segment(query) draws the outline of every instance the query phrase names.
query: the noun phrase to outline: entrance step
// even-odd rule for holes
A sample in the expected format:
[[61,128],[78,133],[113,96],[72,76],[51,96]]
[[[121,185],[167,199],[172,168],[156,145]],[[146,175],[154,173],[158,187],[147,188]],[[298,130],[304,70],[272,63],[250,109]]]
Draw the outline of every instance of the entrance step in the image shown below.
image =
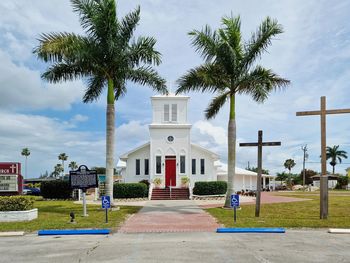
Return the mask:
[[170,188],[158,189],[160,188],[155,188],[154,190],[153,188],[151,200],[188,200],[189,198],[189,189],[187,188],[172,188],[170,192]]

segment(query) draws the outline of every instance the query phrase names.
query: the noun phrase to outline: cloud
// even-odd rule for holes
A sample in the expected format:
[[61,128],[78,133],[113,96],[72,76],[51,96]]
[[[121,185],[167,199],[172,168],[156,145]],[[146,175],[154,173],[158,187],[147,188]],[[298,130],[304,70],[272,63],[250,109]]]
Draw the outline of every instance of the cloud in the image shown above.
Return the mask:
[[27,147],[31,150],[31,154],[29,158],[29,163],[28,176],[35,177],[46,170],[51,171],[52,167],[58,162],[57,156],[62,152],[66,152],[69,157],[69,161],[74,160],[81,164],[85,164],[92,165],[104,163],[104,141],[102,135],[90,132],[78,131],[72,130],[70,125],[66,125],[58,119],[38,115],[28,114],[23,114],[0,111],[0,117],[2,124],[0,127],[0,139],[2,143],[0,154],[0,161],[22,161],[23,157],[19,154],[22,148]]
[[[283,142],[281,147],[268,147],[264,149],[264,168],[274,172],[283,170],[284,159],[295,158],[297,165],[295,171],[301,170],[301,145],[309,144],[310,162],[319,162],[320,146],[319,117],[295,117],[295,111],[319,109],[319,96],[327,95],[327,108],[349,108],[350,102],[348,83],[350,79],[348,65],[350,57],[350,24],[346,23],[350,6],[350,1],[322,1],[311,0],[271,1],[267,4],[260,1],[238,2],[221,0],[215,1],[156,0],[140,1],[118,1],[118,15],[123,15],[141,4],[141,21],[135,35],[150,35],[157,39],[157,48],[163,55],[163,63],[156,69],[166,78],[170,89],[176,90],[175,81],[188,70],[204,62],[192,46],[187,34],[190,30],[203,28],[205,24],[218,28],[222,15],[241,15],[243,36],[246,40],[266,16],[274,17],[283,25],[285,32],[274,41],[259,63],[273,70],[292,81],[292,85],[283,91],[272,93],[265,104],[257,104],[247,96],[238,96],[236,108],[238,142],[256,141],[258,130],[264,130],[264,140]],[[65,110],[69,116],[79,114],[81,98],[84,90],[82,81],[53,85],[47,84],[39,78],[46,66],[38,62],[31,52],[37,42],[36,38],[43,32],[61,31],[81,33],[78,16],[73,12],[69,1],[53,0],[47,1],[33,0],[28,4],[20,0],[0,1],[0,112],[6,110],[6,122],[12,121],[18,126],[7,131],[0,127],[0,136],[8,147],[0,150],[1,159],[18,159],[18,149],[32,142],[39,162],[52,156],[50,160],[55,161],[57,152],[76,149],[77,156],[82,153],[89,162],[104,163],[105,126],[95,127],[97,132],[79,130],[76,123],[84,120],[84,129],[90,125],[97,116],[91,112],[76,118],[61,120],[63,114],[54,112]],[[147,141],[149,136],[147,124],[151,122],[152,115],[149,97],[154,93],[147,87],[129,84],[127,96],[116,103],[117,120],[121,123],[116,132],[116,154],[120,154]],[[227,136],[228,108],[226,104],[215,119],[208,122],[204,119],[204,110],[212,98],[212,94],[191,93],[188,120],[193,124],[191,140],[220,154],[223,162],[227,160]],[[349,137],[350,115],[327,116],[327,145],[341,144],[343,149],[350,152]],[[256,164],[256,148],[237,148],[237,164],[244,168],[249,160],[252,166]],[[319,163],[309,163],[306,167],[319,170]],[[106,107],[104,96],[95,105]],[[336,168],[340,170],[350,165],[345,163]],[[43,117],[49,108],[51,118]],[[37,115],[32,115],[33,110],[40,111]]]
[[60,84],[53,84],[43,83],[40,78],[40,72],[37,70],[32,70],[25,66],[21,65],[16,65],[11,59],[9,55],[5,53],[0,49],[0,73],[0,90],[1,94],[0,99],[0,108],[16,110],[21,109],[27,109],[34,110],[45,109],[66,110],[70,109],[72,104],[81,100],[83,93],[83,85],[82,81],[69,82]]
[[73,122],[84,122],[88,120],[89,118],[89,117],[84,115],[78,114],[77,114],[70,120]]

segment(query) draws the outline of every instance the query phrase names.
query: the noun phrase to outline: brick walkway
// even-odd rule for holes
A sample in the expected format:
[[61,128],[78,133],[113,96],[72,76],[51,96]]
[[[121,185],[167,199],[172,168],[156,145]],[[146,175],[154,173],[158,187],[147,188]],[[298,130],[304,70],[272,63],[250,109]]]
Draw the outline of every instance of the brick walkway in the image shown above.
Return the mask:
[[167,201],[161,200],[163,201],[148,201],[140,211],[129,218],[119,230],[119,232],[128,233],[160,232],[215,232],[219,225],[212,216],[205,212],[192,200],[183,200],[179,201],[175,200]]

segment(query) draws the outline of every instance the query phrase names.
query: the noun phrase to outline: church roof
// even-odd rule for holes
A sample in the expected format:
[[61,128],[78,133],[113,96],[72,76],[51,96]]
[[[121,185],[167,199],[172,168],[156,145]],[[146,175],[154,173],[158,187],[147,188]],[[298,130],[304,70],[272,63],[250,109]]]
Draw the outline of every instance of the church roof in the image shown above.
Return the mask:
[[219,159],[219,155],[215,153],[214,152],[207,149],[199,145],[191,143],[191,147],[192,146],[200,150],[208,153],[212,155],[215,160],[218,160]]
[[121,155],[120,158],[122,161],[126,161],[124,160],[128,159],[128,155],[133,153],[141,149],[150,145],[150,142],[148,142],[144,144],[129,151]]
[[[150,142],[148,142],[144,144],[129,151],[121,155],[120,156],[120,160],[125,161],[127,160],[129,155],[141,149],[150,145]],[[196,148],[201,151],[211,154],[212,157],[216,160],[220,159],[219,158],[219,155],[199,145],[191,143],[191,146]]]
[[175,93],[171,93],[171,92],[167,95],[155,95],[150,98],[155,99],[168,99],[166,98],[171,99],[187,99],[191,98],[189,96],[181,95],[176,95]]

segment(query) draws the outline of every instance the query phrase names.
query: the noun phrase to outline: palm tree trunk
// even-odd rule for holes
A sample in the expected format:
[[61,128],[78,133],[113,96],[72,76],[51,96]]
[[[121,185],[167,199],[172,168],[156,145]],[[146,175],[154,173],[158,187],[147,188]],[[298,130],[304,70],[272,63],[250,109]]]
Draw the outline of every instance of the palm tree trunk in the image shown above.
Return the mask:
[[115,138],[114,140],[115,132],[115,118],[114,95],[114,87],[113,80],[109,78],[108,83],[107,108],[106,119],[107,124],[106,125],[106,186],[105,184],[106,190],[106,196],[110,196],[112,205],[113,203],[113,178],[114,172],[113,174],[114,168],[114,144]]
[[27,156],[25,156],[26,160],[25,161],[25,179],[29,179],[27,177]]
[[228,171],[227,186],[228,186],[225,204],[225,207],[230,207],[230,197],[235,191],[234,186],[235,170],[236,148],[236,132],[235,111],[235,96],[234,94],[230,96],[230,113],[228,125]]
[[64,176],[64,160],[62,160],[62,179]]
[[335,173],[335,165],[333,165],[332,169],[333,167],[333,176]]

